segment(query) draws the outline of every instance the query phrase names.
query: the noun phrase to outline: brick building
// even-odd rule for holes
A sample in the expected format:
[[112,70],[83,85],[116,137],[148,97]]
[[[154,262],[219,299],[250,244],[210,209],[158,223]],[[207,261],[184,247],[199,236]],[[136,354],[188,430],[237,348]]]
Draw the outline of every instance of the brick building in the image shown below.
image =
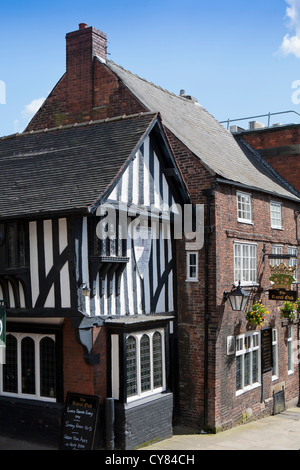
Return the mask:
[[300,192],[300,181],[299,177],[300,171],[300,150],[299,146],[300,142],[300,128],[299,124],[282,125],[278,124],[271,127],[256,127],[251,130],[240,130],[236,135],[248,142],[253,148],[257,150],[274,169]]
[[[41,206],[34,211],[19,204],[7,204],[7,214],[3,216],[3,230],[8,230],[10,219],[27,217],[41,253],[48,237],[59,240],[58,227],[66,227],[65,217],[72,208],[72,221],[68,224],[69,255],[85,239],[85,248],[80,250],[80,274],[74,286],[64,270],[64,280],[52,287],[51,278],[46,282],[44,271],[51,272],[48,258],[41,254],[42,269],[38,268],[41,293],[34,289],[33,279],[22,295],[18,294],[8,308],[8,325],[22,337],[27,332],[24,315],[34,319],[59,317],[60,351],[64,352],[61,393],[54,401],[56,408],[64,400],[67,390],[114,399],[116,413],[115,432],[121,446],[129,448],[151,439],[166,437],[171,431],[171,408],[175,419],[201,429],[220,430],[274,412],[274,397],[284,395],[284,402],[299,401],[299,370],[297,362],[292,361],[292,351],[298,340],[298,323],[282,320],[279,309],[284,302],[269,300],[271,266],[287,259],[291,269],[298,264],[299,228],[299,193],[285,180],[243,139],[236,138],[222,127],[193,97],[183,94],[177,96],[135,75],[106,58],[106,35],[82,23],[77,31],[67,34],[67,69],[21,137],[2,138],[1,146],[12,146],[15,160],[18,152],[27,158],[42,154],[45,147],[51,149],[43,161],[51,168],[72,170],[76,177],[71,200],[66,170],[61,173],[59,186],[65,206],[57,206],[59,198],[51,199],[51,188],[40,201],[43,185],[35,193]],[[118,288],[111,285],[110,267],[106,266],[87,229],[94,226],[88,215],[96,214],[101,195],[116,204],[124,200],[132,203],[133,194],[144,194],[138,201],[140,211],[148,206],[157,184],[170,209],[172,198],[180,203],[191,202],[202,227],[201,208],[205,208],[204,229],[198,240],[172,238],[152,250],[151,273],[137,288],[122,264],[134,259],[133,252],[118,258],[122,296],[117,300]],[[133,377],[141,360],[141,343],[147,339],[153,352],[155,333],[160,335],[161,354],[163,358],[163,384],[142,395],[140,380],[136,391]],[[250,325],[244,314],[259,299],[269,310],[264,328]],[[148,186],[142,168],[149,167],[135,164],[135,177],[126,175],[124,170],[142,156],[153,160],[153,148],[161,158],[149,171],[154,180]],[[245,311],[232,311],[226,294],[240,284],[249,297]],[[2,293],[8,294],[35,270],[14,273],[3,269]],[[63,165],[52,166],[55,149],[64,155]],[[76,168],[82,168],[81,154],[87,164],[83,180],[76,174]],[[73,288],[73,295],[66,301],[63,286],[66,281]],[[265,367],[265,351],[274,356],[270,367]],[[54,250],[61,270],[65,266],[59,258],[59,243]],[[85,283],[91,289],[87,296],[78,291]],[[14,186],[6,198],[13,203],[15,192]],[[92,147],[99,131],[101,147]],[[80,222],[74,223],[74,209],[80,212]],[[96,185],[102,185],[97,196],[90,191]],[[123,139],[127,144],[127,154],[121,153]],[[152,142],[152,148],[145,153],[145,141]],[[84,349],[84,355],[74,340],[75,335]],[[160,281],[157,290],[152,289],[158,277]],[[68,266],[78,273],[77,264]],[[269,349],[262,348],[267,337]],[[32,174],[28,181],[40,180]],[[39,303],[32,305],[33,294]],[[103,283],[101,272],[108,276]],[[130,192],[128,181],[134,182]],[[5,163],[8,155],[2,150]],[[31,255],[35,244],[32,237]],[[44,222],[36,220],[38,213]],[[73,152],[77,158],[72,165]],[[101,295],[103,288],[108,298]],[[50,222],[55,215],[59,220]],[[172,220],[169,212],[164,216]],[[78,187],[81,199],[77,200]]]

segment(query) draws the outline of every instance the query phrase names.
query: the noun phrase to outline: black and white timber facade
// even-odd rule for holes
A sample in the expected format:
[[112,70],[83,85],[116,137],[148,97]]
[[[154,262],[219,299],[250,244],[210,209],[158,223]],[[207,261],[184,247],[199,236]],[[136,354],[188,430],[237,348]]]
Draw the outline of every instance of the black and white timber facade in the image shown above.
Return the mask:
[[[168,409],[169,425],[172,414],[172,394],[169,387],[170,367],[170,335],[174,334],[174,320],[176,316],[176,264],[174,230],[174,219],[180,205],[188,202],[184,186],[177,171],[158,116],[147,113],[134,116],[8,137],[0,140],[1,184],[5,188],[2,195],[0,215],[0,298],[6,299],[7,311],[8,365],[2,365],[0,390],[3,397],[24,398],[60,403],[66,392],[63,371],[68,365],[63,363],[63,326],[66,319],[70,319],[78,342],[83,346],[85,362],[94,368],[105,361],[107,372],[107,395],[118,402],[120,418],[126,421],[124,404],[162,392],[163,408]],[[35,340],[34,331],[39,331],[40,338],[56,341],[56,363],[52,362],[53,386],[47,388],[43,383],[43,377],[35,368],[44,361],[40,353],[35,352],[37,361],[27,365],[35,385],[32,389],[24,387],[23,338]],[[95,353],[93,330],[94,326],[107,328],[107,358]],[[11,361],[18,360],[18,378],[4,380],[4,374],[13,375]],[[143,370],[144,352],[149,355],[148,372]],[[158,403],[156,413],[161,413],[162,403]],[[7,184],[12,170],[14,174],[11,184]]]

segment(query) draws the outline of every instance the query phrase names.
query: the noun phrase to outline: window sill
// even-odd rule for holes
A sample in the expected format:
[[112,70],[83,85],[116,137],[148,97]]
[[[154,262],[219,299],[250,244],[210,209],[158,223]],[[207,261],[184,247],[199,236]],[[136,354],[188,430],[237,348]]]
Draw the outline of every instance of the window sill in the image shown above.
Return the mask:
[[1,396],[0,394],[0,403],[3,402],[16,403],[24,405],[33,406],[52,408],[60,408],[64,406],[64,404],[59,402],[40,400],[31,398],[29,399],[22,397],[7,395],[2,394]]
[[185,279],[185,282],[189,282],[196,283],[200,281],[197,279]]
[[236,391],[236,397],[237,397],[245,393],[253,390],[262,386],[261,385],[260,383],[256,383],[251,386],[249,386],[245,388],[242,390],[240,390]]
[[142,397],[133,398],[133,399],[124,404],[125,408],[127,409],[142,405],[143,404],[151,402],[149,401],[154,401],[162,399],[173,395],[171,392],[165,392],[159,392],[155,393]]
[[240,223],[254,226],[254,223],[251,221],[244,219],[237,219],[237,222]]

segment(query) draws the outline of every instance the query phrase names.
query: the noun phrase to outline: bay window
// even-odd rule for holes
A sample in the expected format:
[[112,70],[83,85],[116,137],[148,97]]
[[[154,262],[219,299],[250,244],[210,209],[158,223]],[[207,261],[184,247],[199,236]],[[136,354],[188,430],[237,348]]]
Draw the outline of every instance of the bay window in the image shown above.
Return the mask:
[[164,329],[141,332],[128,334],[126,338],[126,387],[127,401],[131,401],[134,399],[163,391],[166,387],[165,380],[165,366]]

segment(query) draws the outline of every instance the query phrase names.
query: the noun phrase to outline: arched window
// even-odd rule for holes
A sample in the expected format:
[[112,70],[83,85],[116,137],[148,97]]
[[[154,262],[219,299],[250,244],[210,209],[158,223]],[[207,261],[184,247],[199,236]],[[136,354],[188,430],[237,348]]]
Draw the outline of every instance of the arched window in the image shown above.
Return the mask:
[[41,389],[40,390],[41,396],[52,397],[56,397],[56,364],[55,345],[55,341],[49,337],[44,337],[40,342],[40,385]]
[[126,367],[127,377],[126,388],[129,401],[165,390],[166,386],[165,372],[164,329],[158,330],[151,330],[143,332],[131,333],[126,339]]
[[22,394],[35,394],[35,347],[34,340],[30,337],[26,337],[22,339],[21,346],[21,359],[22,367],[21,365],[22,371]]
[[150,354],[150,340],[148,335],[144,334],[141,339],[140,343],[140,347],[141,379],[141,392],[144,392],[151,389],[151,377]]
[[157,388],[162,386],[162,378],[163,380],[162,371],[162,337],[160,332],[155,332],[153,336],[153,374],[154,388]]
[[57,394],[57,381],[56,377],[57,371],[57,364],[55,335],[40,334],[30,333],[26,334],[17,332],[11,333],[8,332],[6,336],[6,363],[0,366],[1,377],[0,384],[0,390],[2,395],[13,396],[23,398],[55,402]]
[[6,363],[3,367],[3,389],[5,392],[16,393],[18,392],[18,376],[17,353],[17,340],[12,334],[7,334],[6,339]]

